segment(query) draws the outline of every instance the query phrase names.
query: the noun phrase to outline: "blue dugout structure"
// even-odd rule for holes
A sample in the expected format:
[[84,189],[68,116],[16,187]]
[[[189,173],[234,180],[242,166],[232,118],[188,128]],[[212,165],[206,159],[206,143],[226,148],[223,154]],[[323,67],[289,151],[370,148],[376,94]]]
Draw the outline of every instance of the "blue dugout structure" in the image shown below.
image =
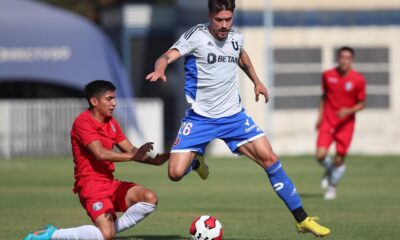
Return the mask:
[[125,70],[113,47],[112,43],[98,27],[81,17],[67,11],[35,1],[13,0],[1,0],[0,5],[0,82],[5,80],[20,81],[28,80],[57,85],[81,90],[85,84],[96,79],[105,79],[113,82],[118,89],[117,93],[119,97],[128,98],[133,97],[133,90]]

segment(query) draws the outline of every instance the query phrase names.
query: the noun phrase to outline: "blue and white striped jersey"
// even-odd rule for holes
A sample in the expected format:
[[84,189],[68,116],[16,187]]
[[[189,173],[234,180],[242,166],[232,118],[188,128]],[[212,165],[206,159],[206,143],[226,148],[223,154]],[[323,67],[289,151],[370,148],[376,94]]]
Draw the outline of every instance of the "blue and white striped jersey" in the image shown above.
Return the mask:
[[199,24],[185,32],[175,44],[170,48],[179,50],[181,55],[185,57],[185,72],[186,76],[185,91],[187,101],[192,105],[192,109],[198,114],[210,118],[219,118],[233,115],[239,112],[243,109],[239,95],[237,70],[238,66],[239,55],[242,50],[243,41],[243,37],[236,27],[233,27],[224,41],[219,41],[212,36],[208,29],[208,24]]

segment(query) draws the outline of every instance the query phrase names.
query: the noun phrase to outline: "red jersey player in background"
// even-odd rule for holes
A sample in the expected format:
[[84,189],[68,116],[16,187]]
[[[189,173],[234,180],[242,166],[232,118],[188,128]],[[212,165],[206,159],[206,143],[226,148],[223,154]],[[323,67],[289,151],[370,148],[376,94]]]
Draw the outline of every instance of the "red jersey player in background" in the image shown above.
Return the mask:
[[[353,135],[355,123],[355,113],[363,109],[365,105],[365,86],[366,84],[363,76],[352,68],[352,64],[354,59],[355,54],[353,49],[349,47],[342,47],[337,52],[338,67],[324,72],[322,78],[322,88],[323,94],[320,102],[319,115],[316,127],[318,131],[316,158],[326,170],[320,185],[327,190],[324,196],[325,200],[331,200],[336,198],[336,188],[346,169],[345,160]],[[333,163],[328,154],[329,147],[333,141],[336,143],[336,154]]]
[[[75,166],[74,171],[75,182],[74,192],[78,194],[81,204],[86,210],[94,225],[86,225],[74,228],[58,229],[51,225],[47,225],[43,230],[32,233],[25,237],[26,240],[46,240],[61,239],[65,240],[74,239],[106,240],[113,239],[115,234],[134,226],[154,211],[158,201],[156,194],[152,191],[134,183],[121,181],[114,179],[114,162],[134,161],[156,165],[161,165],[168,160],[170,154],[164,153],[153,158],[145,154],[153,149],[153,143],[149,142],[137,148],[126,139],[118,123],[112,116],[116,103],[115,86],[110,82],[102,80],[95,80],[86,85],[84,91],[90,107],[75,118],[71,132],[71,140]],[[117,219],[116,212],[125,212],[122,216]],[[114,146],[118,147],[120,152],[113,151]]]

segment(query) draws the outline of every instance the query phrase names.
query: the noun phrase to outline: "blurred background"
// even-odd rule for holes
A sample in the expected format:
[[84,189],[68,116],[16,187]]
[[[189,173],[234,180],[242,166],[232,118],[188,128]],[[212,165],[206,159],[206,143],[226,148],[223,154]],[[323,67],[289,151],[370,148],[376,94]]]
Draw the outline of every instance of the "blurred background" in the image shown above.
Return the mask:
[[[70,156],[69,133],[73,118],[87,106],[82,91],[84,85],[94,79],[105,79],[114,82],[117,87],[119,111],[115,114],[131,140],[136,145],[150,140],[156,142],[156,151],[168,150],[173,142],[187,107],[183,89],[184,83],[183,61],[179,61],[170,65],[167,72],[168,82],[151,84],[144,80],[146,75],[153,70],[154,61],[176,41],[182,33],[195,24],[207,22],[207,0],[144,0],[138,1],[102,0],[0,0],[0,158],[27,157]],[[335,66],[335,50],[346,44],[356,49],[355,69],[363,74],[367,81],[367,108],[357,115],[356,130],[350,153],[369,154],[400,154],[399,141],[400,95],[396,93],[400,88],[400,0],[323,0],[294,1],[290,0],[237,0],[234,21],[244,34],[245,42],[244,47],[251,57],[257,73],[267,86],[271,97],[271,103],[254,102],[253,84],[240,72],[240,89],[245,109],[268,134],[276,153],[285,155],[310,154],[314,152],[316,136],[315,129],[320,93],[321,72]],[[231,153],[221,141],[216,141],[208,148],[208,154],[224,156]]]

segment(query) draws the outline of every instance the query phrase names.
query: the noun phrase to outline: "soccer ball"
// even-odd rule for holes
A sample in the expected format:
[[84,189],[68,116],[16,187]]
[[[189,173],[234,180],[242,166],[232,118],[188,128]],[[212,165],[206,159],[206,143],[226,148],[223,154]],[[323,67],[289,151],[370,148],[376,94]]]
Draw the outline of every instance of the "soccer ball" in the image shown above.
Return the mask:
[[191,237],[192,240],[222,240],[223,234],[222,226],[221,224],[215,217],[211,216],[204,215],[204,216],[197,217],[192,223],[190,227],[190,231]]

